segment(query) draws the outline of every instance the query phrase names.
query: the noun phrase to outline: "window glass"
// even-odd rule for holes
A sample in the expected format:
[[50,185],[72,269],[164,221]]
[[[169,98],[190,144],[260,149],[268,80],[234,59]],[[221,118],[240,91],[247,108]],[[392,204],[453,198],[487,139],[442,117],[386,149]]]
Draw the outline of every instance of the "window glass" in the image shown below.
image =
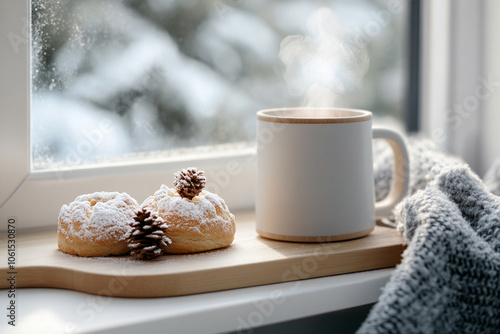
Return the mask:
[[405,85],[408,79],[405,69],[405,53],[407,21],[406,2],[365,0],[276,0],[272,1],[204,0],[139,0],[135,1],[69,0],[48,1],[32,0],[32,90],[31,113],[32,169],[39,170],[165,157],[251,146],[255,139],[255,112],[261,108],[300,106],[340,106],[372,110],[376,117],[387,116],[402,120]]

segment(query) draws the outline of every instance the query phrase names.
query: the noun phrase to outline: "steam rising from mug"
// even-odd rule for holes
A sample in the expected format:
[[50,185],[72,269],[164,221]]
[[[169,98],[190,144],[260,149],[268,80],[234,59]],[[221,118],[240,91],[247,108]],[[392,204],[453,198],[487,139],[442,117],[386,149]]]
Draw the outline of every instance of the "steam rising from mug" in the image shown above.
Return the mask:
[[308,35],[294,35],[288,36],[281,42],[279,56],[286,68],[284,78],[290,93],[295,96],[302,96],[301,107],[330,107],[342,105],[342,96],[352,90],[361,82],[369,67],[369,58],[366,49],[357,47],[354,42],[356,36],[344,30],[332,11],[327,8],[321,8],[313,13],[307,20]]

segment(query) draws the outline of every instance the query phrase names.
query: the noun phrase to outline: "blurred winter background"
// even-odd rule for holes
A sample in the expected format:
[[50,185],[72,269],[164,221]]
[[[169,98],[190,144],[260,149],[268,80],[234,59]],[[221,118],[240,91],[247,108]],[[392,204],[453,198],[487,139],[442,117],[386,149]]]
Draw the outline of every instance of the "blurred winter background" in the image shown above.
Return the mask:
[[52,1],[32,0],[32,109],[31,113],[33,168],[39,170],[172,156],[252,146],[255,141],[255,112],[263,108],[306,105],[311,106],[340,106],[372,110],[376,117],[390,117],[401,121],[404,111],[404,91],[408,78],[405,70],[407,15],[406,3],[401,0],[399,13],[389,12],[386,0],[275,0],[269,1],[213,0],[66,0]]

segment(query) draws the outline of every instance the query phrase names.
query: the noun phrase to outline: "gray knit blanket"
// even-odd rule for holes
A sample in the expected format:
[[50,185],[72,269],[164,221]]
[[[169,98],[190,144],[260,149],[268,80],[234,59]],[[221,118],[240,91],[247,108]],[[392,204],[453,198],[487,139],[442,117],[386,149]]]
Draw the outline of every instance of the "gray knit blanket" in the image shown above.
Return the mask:
[[[500,164],[496,163],[482,181],[464,162],[441,151],[430,141],[411,137],[408,141],[410,160],[410,195],[395,209],[395,221],[407,244],[401,264],[397,266],[381,295],[357,333],[500,333],[500,198],[495,195],[500,193]],[[375,149],[375,163],[376,195],[380,200],[388,191],[392,166],[389,148]]]

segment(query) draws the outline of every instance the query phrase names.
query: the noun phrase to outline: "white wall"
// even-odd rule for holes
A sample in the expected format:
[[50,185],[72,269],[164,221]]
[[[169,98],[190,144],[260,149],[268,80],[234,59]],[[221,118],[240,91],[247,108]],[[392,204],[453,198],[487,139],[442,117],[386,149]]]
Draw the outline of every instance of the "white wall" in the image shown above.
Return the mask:
[[424,133],[430,137],[448,151],[462,158],[482,177],[496,158],[500,158],[500,22],[500,1],[496,0],[471,1],[467,0],[424,0],[424,19],[422,25],[423,38],[422,63],[423,72],[422,81],[422,110],[421,127]]
[[484,101],[481,129],[482,134],[481,149],[481,168],[483,173],[489,167],[496,158],[500,158],[500,18],[500,1],[496,0],[485,1],[485,29],[484,34],[485,42],[484,65],[484,73],[485,77],[490,76],[498,85],[490,97]]

